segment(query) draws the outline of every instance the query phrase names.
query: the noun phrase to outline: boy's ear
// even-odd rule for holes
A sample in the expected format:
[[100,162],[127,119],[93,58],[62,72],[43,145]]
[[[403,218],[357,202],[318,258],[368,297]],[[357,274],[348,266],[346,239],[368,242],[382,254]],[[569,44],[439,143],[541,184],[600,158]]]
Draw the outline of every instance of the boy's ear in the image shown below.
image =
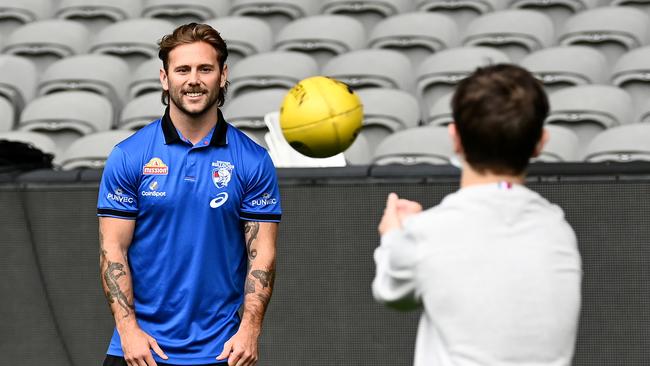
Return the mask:
[[540,155],[543,150],[544,146],[545,146],[549,139],[549,135],[547,129],[543,128],[542,134],[539,141],[538,142],[533,153],[532,157],[536,157]]
[[448,126],[448,132],[452,142],[454,152],[459,155],[463,155],[463,149],[461,141],[457,131],[455,123],[450,123]]

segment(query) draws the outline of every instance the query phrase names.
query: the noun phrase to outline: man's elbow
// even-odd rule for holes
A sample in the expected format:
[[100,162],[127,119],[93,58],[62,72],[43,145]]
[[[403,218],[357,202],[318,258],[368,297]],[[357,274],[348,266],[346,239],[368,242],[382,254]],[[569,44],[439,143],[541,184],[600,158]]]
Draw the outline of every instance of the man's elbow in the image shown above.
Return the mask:
[[375,301],[391,308],[402,311],[408,311],[420,308],[420,304],[415,295],[414,289],[403,288],[399,288],[380,283],[376,278],[372,285],[372,293]]

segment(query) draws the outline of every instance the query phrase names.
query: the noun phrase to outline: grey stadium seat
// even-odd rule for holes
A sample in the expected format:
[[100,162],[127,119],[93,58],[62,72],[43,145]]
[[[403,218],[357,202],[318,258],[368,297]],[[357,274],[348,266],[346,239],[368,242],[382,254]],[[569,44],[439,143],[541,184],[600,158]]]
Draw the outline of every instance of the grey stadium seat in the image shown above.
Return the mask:
[[229,13],[231,0],[221,0],[217,1],[209,0],[144,0],[142,16],[166,20],[178,25],[194,22],[201,22],[209,19],[227,16]]
[[635,8],[644,12],[649,15],[650,15],[650,3],[646,0],[615,0],[611,1],[611,6],[619,6],[630,7]]
[[603,7],[585,11],[577,14],[567,20],[563,29],[559,34],[559,44],[564,45],[571,45],[580,44],[596,48],[606,56],[610,67],[614,65],[617,59],[624,53],[630,50],[647,44],[650,34],[650,17],[638,9],[622,7]]
[[371,152],[375,150],[381,141],[390,135],[398,131],[416,127],[419,123],[420,113],[417,99],[410,94],[404,91],[393,89],[370,88],[359,90],[357,93],[363,105],[363,125],[361,133],[365,138]]
[[589,84],[607,83],[608,67],[606,58],[598,51],[588,47],[582,46],[567,46],[565,47],[555,47],[542,50],[533,53],[525,57],[520,63],[521,66],[527,69],[531,72],[543,83],[548,94],[566,87]]
[[264,21],[270,26],[274,33],[276,33],[289,23],[297,19],[318,14],[318,7],[320,4],[320,0],[234,0],[232,4],[231,15],[254,17]]
[[135,131],[119,130],[112,130],[110,131],[98,132],[84,136],[73,142],[61,155],[57,162],[63,170],[71,170],[81,168],[86,168],[99,169],[104,167],[107,158],[115,145],[132,135]]
[[174,28],[173,23],[158,19],[141,18],[126,20],[110,25],[97,34],[89,47],[90,53],[101,54],[107,54],[117,56],[127,61],[133,70],[142,63],[149,59],[157,57],[158,53],[158,48],[157,43],[163,35],[170,33]]
[[434,103],[430,109],[427,117],[424,121],[424,125],[441,126],[445,126],[454,122],[453,114],[451,104],[454,93],[455,92],[451,92],[441,97]]
[[320,13],[325,14],[334,14],[350,16],[361,21],[368,32],[371,30],[382,20],[394,16],[401,13],[406,13],[414,10],[414,2],[411,0],[394,0],[390,1],[384,0],[323,0],[322,3]]
[[392,88],[404,90],[412,93],[414,84],[413,81],[412,67],[408,58],[397,51],[381,49],[366,49],[349,52],[331,59],[322,69],[323,74],[337,79],[356,89],[368,87],[373,87]]
[[84,90],[96,92],[109,98],[118,111],[123,104],[126,96],[127,84],[130,78],[130,71],[127,63],[116,56],[93,54],[79,55],[60,60],[51,65],[41,76],[38,88],[40,96],[61,91],[74,90]]
[[619,162],[640,161],[650,161],[650,124],[639,123],[616,127],[603,131],[595,137],[588,146],[584,155],[584,160],[590,162],[613,161]]
[[95,34],[99,31],[107,26],[127,19],[139,17],[142,9],[141,0],[61,0],[57,8],[55,16],[61,19],[73,20],[84,25]]
[[650,123],[650,99],[649,99],[644,103],[639,110],[639,114],[635,120],[635,122],[644,123]]
[[162,67],[162,61],[157,58],[153,58],[142,63],[135,70],[128,86],[128,94],[130,99],[149,93],[154,92],[158,94],[162,93],[162,88],[160,80],[160,70]]
[[229,54],[227,64],[231,67],[237,63],[241,59],[253,54],[270,51],[273,43],[273,35],[270,26],[263,21],[252,17],[232,16],[208,20],[204,22],[210,25],[216,29],[227,43]]
[[449,17],[438,14],[423,12],[413,12],[393,16],[381,21],[370,33],[368,44],[369,48],[377,48],[390,49],[402,52],[409,57],[413,66],[417,66],[427,57],[444,49],[455,47],[458,43],[458,29],[455,22]]
[[226,121],[243,131],[261,145],[266,146],[264,142],[264,136],[268,130],[265,123],[264,118],[267,113],[279,111],[285,96],[286,96],[286,91],[270,89],[251,92],[232,99],[223,106],[223,113]]
[[71,91],[52,94],[35,99],[26,106],[19,119],[18,128],[23,131],[37,131],[48,135],[54,140],[57,146],[57,152],[61,152],[75,140],[84,135],[96,132],[110,130],[114,121],[113,109],[109,100],[95,93],[83,91]]
[[554,45],[554,26],[550,18],[543,14],[529,10],[504,10],[496,12],[485,14],[471,22],[468,26],[463,41],[464,46],[487,46],[497,48],[507,54],[512,62],[518,62],[527,54]]
[[246,58],[239,62],[236,67],[232,69],[228,76],[230,83],[228,90],[228,96],[232,98],[251,91],[263,89],[279,89],[287,91],[299,81],[308,77],[318,75],[318,65],[311,57],[302,53],[294,52],[277,51],[253,55]]
[[37,71],[41,72],[54,62],[63,58],[78,54],[86,53],[90,36],[88,30],[82,25],[72,21],[55,19],[50,19],[30,23],[23,26],[11,33],[4,43],[2,52],[6,54],[13,54],[22,56],[31,59],[37,67]]
[[436,165],[445,164],[449,164],[454,155],[452,143],[446,127],[440,127],[424,126],[400,131],[396,132],[384,139],[376,149],[373,156],[373,165],[389,165],[394,164],[405,165],[428,164]]
[[533,10],[547,15],[554,23],[556,31],[560,31],[568,18],[582,11],[605,5],[609,1],[605,0],[548,0],[544,1],[534,0],[510,0],[508,7],[512,9],[520,9]]
[[14,126],[16,118],[16,112],[14,107],[12,103],[8,100],[4,98],[0,98],[0,132],[4,132],[12,130]]
[[359,134],[355,139],[351,146],[343,152],[345,160],[347,165],[369,165],[372,161],[372,151],[367,140],[365,136]]
[[[464,47],[452,49],[444,50],[431,56],[424,60],[417,70],[416,77],[416,91],[417,95],[420,99],[420,103],[423,114],[428,112],[431,107],[438,99],[454,90],[457,83],[473,72],[476,68],[501,63],[509,63],[510,61],[506,54],[496,49],[485,47]],[[426,115],[422,115],[423,119],[426,119]]]
[[364,48],[366,43],[366,35],[362,23],[350,17],[338,15],[319,15],[296,20],[283,28],[277,35],[274,46],[276,50],[298,51],[310,54],[322,66],[330,59],[341,54]]
[[8,34],[17,28],[25,24],[39,20],[50,18],[52,14],[52,0],[24,0],[20,1],[12,0],[0,0],[0,34]]
[[650,65],[648,61],[650,60],[650,46],[646,46],[631,51],[621,56],[613,69],[611,76],[611,83],[627,91],[632,98],[635,106],[636,116],[639,116],[650,97]]
[[580,160],[580,156],[578,152],[579,144],[578,136],[572,130],[568,128],[556,125],[546,125],[545,128],[549,136],[548,140],[542,151],[538,157],[531,159],[531,161],[548,162],[565,162],[578,161]]
[[123,108],[118,124],[118,128],[129,130],[136,130],[150,123],[155,120],[160,119],[164,113],[165,107],[162,103],[160,94],[156,93],[148,93],[133,99]]
[[45,134],[37,132],[29,131],[9,131],[5,132],[0,132],[0,140],[14,141],[23,142],[31,145],[37,148],[43,152],[51,154],[56,155],[57,150],[55,142],[50,137]]
[[632,100],[626,92],[616,87],[603,85],[584,85],[564,89],[553,93],[549,96],[550,112],[546,120],[546,124],[556,124],[569,128],[575,132],[579,139],[579,151],[581,154],[594,136],[606,129],[625,124],[630,124],[633,120]]
[[416,0],[416,6],[418,11],[432,12],[449,16],[456,21],[461,34],[465,31],[467,26],[471,21],[484,14],[505,9],[507,5],[508,0]]
[[17,112],[20,112],[26,103],[33,99],[36,93],[37,82],[39,76],[33,63],[29,60],[23,57],[11,55],[0,55],[0,84],[0,97],[4,98],[11,102]]

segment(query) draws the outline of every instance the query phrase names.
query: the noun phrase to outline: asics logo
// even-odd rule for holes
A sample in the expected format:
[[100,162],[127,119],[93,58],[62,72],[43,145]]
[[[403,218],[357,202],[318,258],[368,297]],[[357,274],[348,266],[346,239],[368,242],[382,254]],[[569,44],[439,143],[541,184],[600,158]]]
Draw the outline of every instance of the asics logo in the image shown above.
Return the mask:
[[225,192],[223,192],[218,194],[216,198],[212,199],[210,202],[210,207],[213,208],[217,208],[221,206],[226,202],[228,198],[228,194]]

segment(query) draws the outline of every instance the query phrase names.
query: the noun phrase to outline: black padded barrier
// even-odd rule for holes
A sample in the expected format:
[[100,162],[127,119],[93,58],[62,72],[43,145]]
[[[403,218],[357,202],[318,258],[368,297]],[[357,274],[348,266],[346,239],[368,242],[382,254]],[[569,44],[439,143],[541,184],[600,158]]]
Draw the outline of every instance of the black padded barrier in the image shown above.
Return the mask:
[[[387,194],[394,191],[407,198],[418,200],[427,208],[458,188],[458,172],[452,166],[438,170],[427,167],[385,167],[363,176],[356,170],[348,178],[338,169],[332,177],[323,169],[310,175],[308,170],[280,171],[284,213],[278,240],[277,281],[260,345],[261,365],[411,365],[418,312],[402,313],[384,308],[373,301],[370,290],[374,269],[372,254],[378,242],[376,229]],[[584,271],[582,311],[574,366],[644,366],[650,363],[650,208],[650,164],[620,166],[594,165],[594,169],[537,165],[531,169],[528,186],[562,207],[578,236]],[[33,182],[22,178],[13,188],[0,185],[1,224],[24,204],[30,226],[20,229],[25,220],[11,219],[12,230],[24,232],[14,240],[29,245],[29,230],[37,253],[26,253],[9,264],[23,271],[36,271],[33,263],[40,263],[46,291],[39,290],[37,281],[23,283],[35,294],[48,297],[59,336],[74,366],[99,365],[112,330],[112,319],[100,288],[98,269],[97,221],[95,215],[97,183],[88,178],[97,174],[80,173],[77,183],[49,182],[39,173]],[[3,318],[18,321],[26,315],[19,303]],[[19,351],[6,347],[3,354],[11,360],[19,360]],[[10,336],[2,327],[0,345]],[[6,278],[0,278],[1,288],[10,288]],[[42,363],[15,363],[28,366]]]

